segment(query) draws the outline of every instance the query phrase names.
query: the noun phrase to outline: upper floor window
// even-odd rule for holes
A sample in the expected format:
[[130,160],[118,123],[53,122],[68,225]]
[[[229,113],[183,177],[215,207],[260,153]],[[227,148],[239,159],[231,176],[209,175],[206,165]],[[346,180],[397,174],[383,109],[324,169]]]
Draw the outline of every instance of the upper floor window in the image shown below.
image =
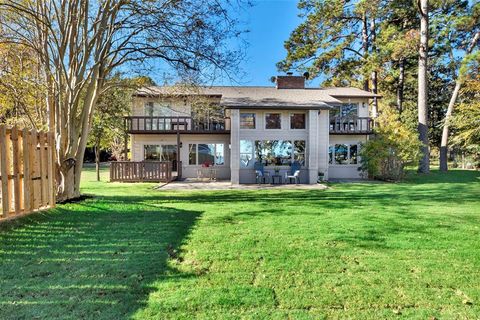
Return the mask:
[[241,113],[240,116],[240,129],[255,129],[256,125],[256,121],[255,113]]
[[305,129],[306,127],[306,118],[304,113],[292,113],[290,116],[290,128],[293,129]]
[[358,116],[358,103],[346,103],[341,106],[336,108],[335,107],[334,116],[344,117],[357,116]]
[[152,102],[146,102],[144,106],[144,112],[145,116],[152,117],[157,116],[164,117],[168,117],[173,116],[175,112],[174,111],[171,106],[167,103],[162,103],[160,104]]
[[144,111],[145,116],[147,116],[152,117],[154,114],[154,103],[152,102],[147,102],[144,107],[145,109],[145,113]]
[[266,113],[265,116],[265,128],[268,129],[281,129],[281,114],[279,113]]

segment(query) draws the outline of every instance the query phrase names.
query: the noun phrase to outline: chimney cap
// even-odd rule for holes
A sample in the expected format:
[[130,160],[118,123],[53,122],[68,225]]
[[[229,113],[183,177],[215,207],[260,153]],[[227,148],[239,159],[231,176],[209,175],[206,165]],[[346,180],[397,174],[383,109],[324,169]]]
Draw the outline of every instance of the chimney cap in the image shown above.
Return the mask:
[[287,76],[293,76],[293,72],[289,71],[290,72],[286,72]]

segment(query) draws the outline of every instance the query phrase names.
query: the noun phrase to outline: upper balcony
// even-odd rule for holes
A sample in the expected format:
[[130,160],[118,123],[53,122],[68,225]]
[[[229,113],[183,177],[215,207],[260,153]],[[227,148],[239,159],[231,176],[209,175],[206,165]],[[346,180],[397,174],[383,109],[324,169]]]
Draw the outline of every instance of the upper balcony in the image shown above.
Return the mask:
[[330,134],[372,134],[375,123],[373,118],[367,117],[361,117],[353,116],[343,117],[335,116],[330,118],[330,122],[329,127]]
[[230,118],[225,118],[221,120],[215,120],[211,119],[207,120],[200,120],[190,117],[172,117],[150,116],[130,116],[125,118],[125,127],[127,132],[133,134],[163,134],[170,133],[174,134],[179,133],[193,133],[200,134],[213,133],[224,134],[230,132]]

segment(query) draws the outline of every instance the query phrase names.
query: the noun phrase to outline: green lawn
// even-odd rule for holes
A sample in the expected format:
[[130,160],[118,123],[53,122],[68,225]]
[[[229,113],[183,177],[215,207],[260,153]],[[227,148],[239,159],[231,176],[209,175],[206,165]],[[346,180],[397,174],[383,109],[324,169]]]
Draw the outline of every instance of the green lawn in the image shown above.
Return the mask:
[[83,179],[83,191],[95,196],[80,203],[66,204],[48,212],[33,215],[2,227],[0,231],[0,319],[123,319],[214,318],[285,319],[354,318],[365,319],[400,318],[435,319],[478,319],[480,315],[480,172],[453,171],[444,176],[436,172],[427,177],[412,176],[403,184],[333,184],[328,190],[268,191],[165,192],[152,190],[153,184],[120,184],[94,181],[94,171],[86,170]]

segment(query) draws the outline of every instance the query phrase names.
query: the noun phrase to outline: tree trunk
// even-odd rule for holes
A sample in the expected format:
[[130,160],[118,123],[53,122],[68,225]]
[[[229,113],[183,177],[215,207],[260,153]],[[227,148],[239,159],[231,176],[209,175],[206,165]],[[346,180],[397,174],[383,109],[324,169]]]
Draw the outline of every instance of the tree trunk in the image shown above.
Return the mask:
[[428,122],[428,77],[427,73],[428,63],[428,35],[429,21],[428,17],[429,11],[428,4],[428,0],[418,0],[420,15],[420,37],[419,56],[418,79],[418,124],[419,138],[422,144],[421,150],[422,154],[421,158],[419,162],[418,171],[420,173],[429,173],[429,168],[430,164],[429,157]]
[[[370,23],[370,25],[371,45],[372,49],[372,54],[376,55],[376,24],[375,19],[373,16]],[[372,91],[375,94],[379,93],[378,92],[378,74],[376,70],[374,70],[371,75]],[[373,103],[373,108],[372,113],[373,117],[377,117],[378,111],[378,99],[374,96]]]
[[[448,171],[448,148],[449,126],[449,120],[453,112],[454,106],[459,94],[461,86],[463,83],[463,75],[459,74],[456,81],[455,87],[450,100],[445,118],[444,126],[442,131],[442,135],[440,151],[440,170],[445,172]],[[480,32],[477,32],[472,39],[464,57],[464,62],[471,53],[475,47],[480,37]]]
[[461,87],[461,83],[460,78],[458,78],[448,106],[447,112],[445,118],[445,122],[443,127],[442,134],[440,152],[440,170],[445,172],[448,171],[448,146],[449,126],[448,122],[450,118],[453,111],[454,105],[458,96]]
[[[369,49],[368,34],[368,23],[366,13],[365,11],[362,16],[362,42],[363,60],[367,57]],[[369,91],[369,81],[368,76],[364,75],[364,89],[365,91]]]
[[97,181],[100,181],[100,151],[98,146],[97,144],[94,148],[95,154],[95,159],[96,173],[96,177]]
[[404,90],[405,69],[405,60],[406,59],[402,58],[399,61],[399,75],[397,87],[397,108],[399,113],[402,113],[403,111]]

